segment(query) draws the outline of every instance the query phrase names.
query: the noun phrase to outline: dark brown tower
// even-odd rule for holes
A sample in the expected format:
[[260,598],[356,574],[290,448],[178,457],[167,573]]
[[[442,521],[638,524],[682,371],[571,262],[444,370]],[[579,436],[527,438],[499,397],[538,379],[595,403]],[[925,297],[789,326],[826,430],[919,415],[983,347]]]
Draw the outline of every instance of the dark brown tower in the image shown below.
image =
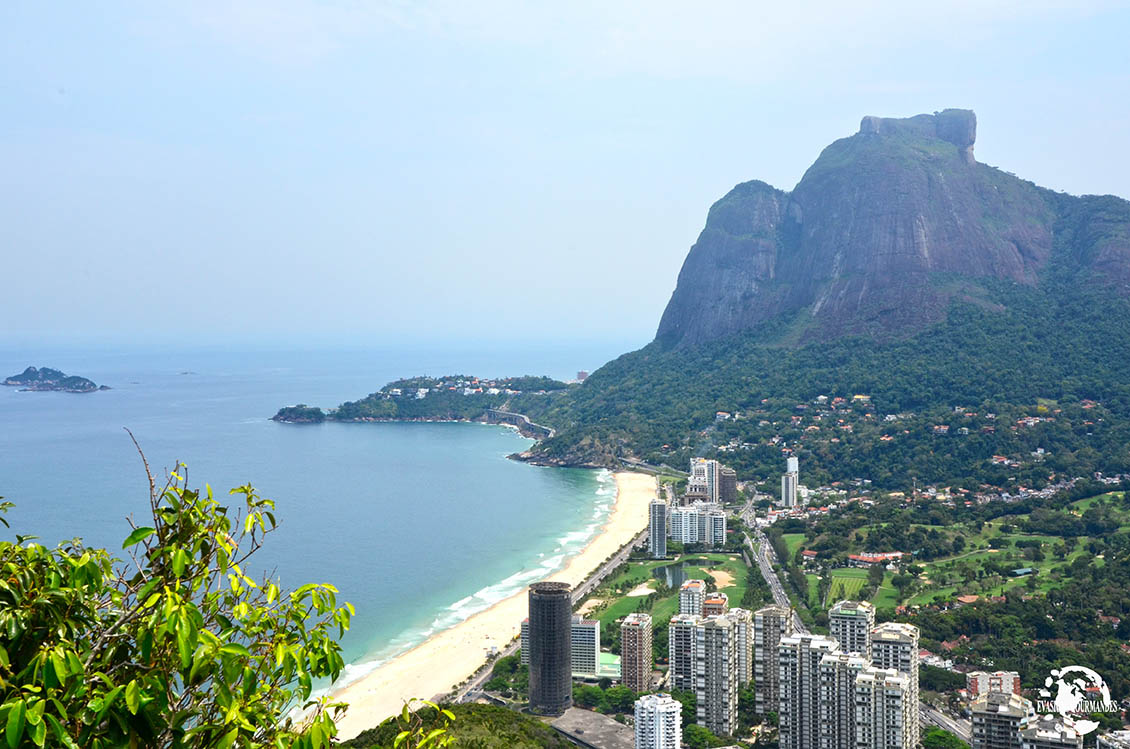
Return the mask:
[[531,712],[546,715],[562,715],[572,704],[571,643],[572,605],[570,585],[559,582],[534,583],[529,589],[529,691]]

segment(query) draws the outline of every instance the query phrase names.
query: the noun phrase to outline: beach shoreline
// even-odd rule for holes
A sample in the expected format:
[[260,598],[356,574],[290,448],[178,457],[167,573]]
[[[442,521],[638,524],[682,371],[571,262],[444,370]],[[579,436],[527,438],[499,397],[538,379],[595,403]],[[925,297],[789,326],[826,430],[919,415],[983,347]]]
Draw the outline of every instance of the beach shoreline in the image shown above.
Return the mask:
[[[527,610],[527,590],[522,590],[419,644],[344,687],[329,690],[333,698],[350,704],[349,710],[337,722],[340,739],[345,740],[375,726],[401,709],[405,701],[412,698],[429,699],[435,695],[447,693],[483,665],[492,647],[502,650],[518,635]],[[655,478],[643,473],[617,472],[614,476],[617,491],[613,507],[604,526],[578,553],[566,559],[563,566],[546,579],[578,585],[648,526],[648,503],[656,494]]]

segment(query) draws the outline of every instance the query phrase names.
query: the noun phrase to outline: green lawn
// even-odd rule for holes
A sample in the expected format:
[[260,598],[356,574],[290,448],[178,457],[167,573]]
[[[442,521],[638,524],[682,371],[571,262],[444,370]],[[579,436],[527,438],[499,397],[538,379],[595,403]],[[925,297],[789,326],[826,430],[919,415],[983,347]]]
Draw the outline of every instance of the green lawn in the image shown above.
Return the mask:
[[813,573],[806,573],[805,577],[807,581],[807,603],[810,608],[818,607],[820,605],[818,588],[819,586],[820,577]]
[[898,605],[897,590],[893,585],[892,580],[893,576],[891,572],[887,572],[874,597],[872,598],[872,602],[876,609],[893,609]]
[[830,572],[831,578],[828,596],[829,603],[845,599],[854,599],[867,582],[868,576],[868,570],[854,568],[837,568]]
[[[782,535],[782,539],[785,541],[790,563],[795,555],[797,550],[803,543],[805,539],[805,534],[801,533],[787,533]],[[783,562],[784,560],[779,560]]]

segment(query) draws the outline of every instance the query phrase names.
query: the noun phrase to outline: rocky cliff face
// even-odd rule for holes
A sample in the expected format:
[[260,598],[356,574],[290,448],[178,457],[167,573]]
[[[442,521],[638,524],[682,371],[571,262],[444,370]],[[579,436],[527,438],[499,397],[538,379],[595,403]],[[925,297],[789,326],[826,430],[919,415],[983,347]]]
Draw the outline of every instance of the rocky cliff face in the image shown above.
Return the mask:
[[1125,293],[1130,279],[1130,204],[1116,198],[1075,198],[1053,193],[973,159],[976,121],[973,111],[951,110],[903,119],[864,117],[858,133],[828,145],[790,194],[758,181],[738,185],[710,209],[706,226],[684,263],[675,291],[661,319],[656,340],[667,346],[686,347],[748,329],[774,319],[787,321],[798,342],[858,334],[885,337],[910,333],[942,318],[954,296],[992,303],[982,285],[989,278],[1032,286],[1042,282],[1053,260],[1088,279],[1111,283]]

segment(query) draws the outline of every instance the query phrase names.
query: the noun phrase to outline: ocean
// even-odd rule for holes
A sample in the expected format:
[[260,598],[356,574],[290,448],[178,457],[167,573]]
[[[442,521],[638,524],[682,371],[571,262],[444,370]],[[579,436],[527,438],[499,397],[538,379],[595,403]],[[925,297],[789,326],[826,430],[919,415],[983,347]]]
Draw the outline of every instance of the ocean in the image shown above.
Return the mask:
[[142,525],[147,511],[147,485],[142,464],[123,426],[133,431],[156,474],[184,462],[192,486],[210,484],[217,495],[246,482],[276,501],[279,526],[251,567],[274,574],[287,589],[308,582],[332,582],[358,612],[343,642],[350,681],[384,661],[548,574],[596,533],[611,508],[616,488],[607,472],[530,466],[505,458],[533,443],[509,428],[476,424],[280,424],[268,420],[280,406],[301,403],[328,407],[366,395],[396,377],[422,374],[469,373],[491,376],[525,373],[569,377],[579,368],[595,369],[617,349],[579,346],[534,351],[478,348],[278,351],[203,349],[0,348],[0,377],[20,372],[28,365],[55,367],[113,388],[92,394],[28,393],[0,386],[0,496],[15,503],[6,535],[31,534],[50,546],[73,537],[119,552],[131,513]]

